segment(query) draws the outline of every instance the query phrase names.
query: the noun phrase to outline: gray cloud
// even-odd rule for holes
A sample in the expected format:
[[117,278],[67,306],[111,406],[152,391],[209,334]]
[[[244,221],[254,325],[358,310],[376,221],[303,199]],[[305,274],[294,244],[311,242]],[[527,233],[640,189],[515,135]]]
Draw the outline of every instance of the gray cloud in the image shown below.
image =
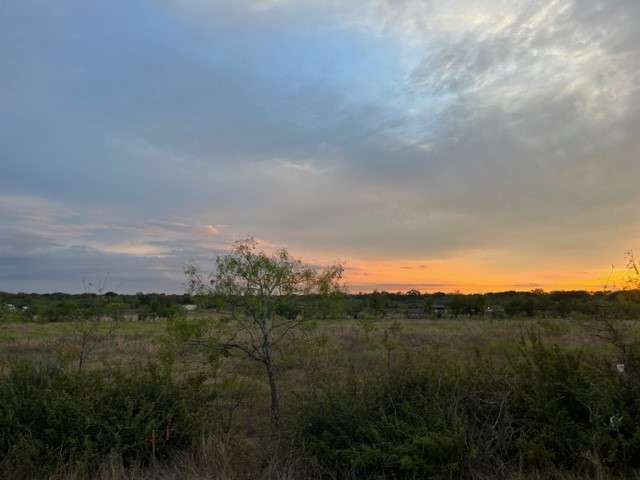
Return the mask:
[[181,265],[190,258],[205,261],[239,235],[251,233],[270,242],[328,256],[426,261],[486,250],[502,251],[507,259],[536,258],[558,263],[587,256],[608,266],[607,252],[626,251],[638,232],[629,220],[640,205],[637,186],[640,114],[639,6],[634,0],[581,3],[570,0],[485,2],[328,2],[314,1],[166,2],[156,4],[115,2],[102,5],[73,2],[54,6],[47,2],[5,2],[0,8],[0,70],[10,73],[0,78],[0,166],[1,288],[28,288],[30,276],[40,289],[58,273],[69,288],[79,278],[127,271],[131,290],[181,289]]

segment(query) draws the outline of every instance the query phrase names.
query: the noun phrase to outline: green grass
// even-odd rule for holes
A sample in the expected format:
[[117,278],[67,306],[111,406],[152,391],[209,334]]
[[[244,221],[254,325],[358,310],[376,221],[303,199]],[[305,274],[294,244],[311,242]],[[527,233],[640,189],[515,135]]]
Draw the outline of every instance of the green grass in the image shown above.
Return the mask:
[[[389,332],[394,320],[380,319],[372,321],[367,332],[354,320],[313,321],[300,345],[318,338],[327,338],[324,354],[357,364],[358,358],[370,365],[373,359],[387,360],[388,348],[384,343],[385,329],[394,346],[391,356],[410,355],[419,363],[421,358],[440,357],[473,361],[478,354],[497,360],[516,351],[520,339],[532,330],[538,333],[545,342],[588,351],[601,352],[609,348],[604,340],[595,335],[586,322],[561,319],[463,319],[398,319],[402,329],[396,333]],[[147,359],[158,351],[161,339],[166,336],[166,319],[145,321],[99,322],[96,329],[88,335],[94,349],[88,360],[89,365],[98,366],[114,362],[127,362]],[[44,359],[58,355],[65,350],[73,350],[79,346],[83,332],[89,327],[84,322],[61,322],[57,323],[3,323],[0,332],[0,361],[23,359]],[[635,322],[628,322],[634,335],[639,332]],[[282,350],[285,357],[289,355],[287,347]],[[306,352],[296,352],[304,356]]]
[[[72,334],[78,331],[82,322],[64,322],[50,323],[28,322],[14,322],[12,323],[3,323],[0,332],[0,340],[10,341],[27,337],[35,339],[42,338],[58,337]],[[125,336],[134,335],[148,335],[152,337],[157,337],[163,334],[165,330],[166,320],[155,320],[153,321],[131,321],[115,322],[109,321],[99,322],[97,333],[103,333],[114,332],[119,335]]]
[[132,321],[115,323],[106,321],[93,324],[89,322],[77,322],[41,323],[3,323],[0,332],[0,364],[6,365],[18,361],[31,361],[43,363],[53,359],[74,363],[79,356],[84,336],[86,336],[86,346],[90,351],[86,364],[86,368],[95,368],[114,363],[128,363],[135,360],[145,360],[155,355],[159,338],[163,337],[165,330],[165,321],[136,322]]

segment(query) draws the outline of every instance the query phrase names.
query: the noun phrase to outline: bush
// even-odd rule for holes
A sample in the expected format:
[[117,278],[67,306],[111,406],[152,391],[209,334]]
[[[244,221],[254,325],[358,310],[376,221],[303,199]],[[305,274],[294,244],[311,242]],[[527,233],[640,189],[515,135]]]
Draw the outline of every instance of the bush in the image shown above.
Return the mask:
[[580,478],[629,477],[640,465],[640,384],[628,375],[620,375],[606,358],[585,357],[581,352],[544,344],[532,333],[521,345],[521,350],[503,368],[494,368],[480,360],[468,366],[441,364],[422,370],[410,370],[377,380],[345,379],[345,386],[335,386],[318,398],[313,398],[303,405],[300,422],[304,453],[315,461],[323,474],[331,478],[469,478],[476,476],[503,477],[514,470],[545,476],[555,472],[567,472]]
[[406,378],[402,376],[385,378],[384,382],[367,384],[357,387],[333,390],[320,400],[316,400],[305,407],[302,436],[305,440],[305,448],[328,477],[379,478],[447,478],[461,470],[470,452],[465,449],[466,433],[464,423],[460,422],[451,408],[451,399],[460,395],[460,391],[454,382],[441,382],[437,375],[423,370]]
[[530,467],[552,466],[598,476],[605,471],[627,473],[629,469],[640,466],[640,445],[638,441],[640,430],[640,411],[637,399],[640,392],[638,386],[613,369],[611,364],[603,358],[584,358],[582,352],[563,349],[556,345],[546,346],[532,333],[527,340],[522,342],[521,355],[511,363],[518,382],[514,386],[510,407],[515,417],[520,418],[524,434],[516,442],[522,461]]
[[30,478],[50,475],[57,471],[70,468],[79,474],[87,475],[96,471],[103,460],[110,455],[119,456],[127,466],[139,465],[167,457],[171,451],[187,446],[199,430],[198,422],[205,394],[200,380],[181,382],[174,381],[170,374],[152,365],[136,367],[126,371],[93,372],[85,374],[70,374],[61,370],[53,371],[28,365],[18,365],[0,379],[0,477],[5,478]]

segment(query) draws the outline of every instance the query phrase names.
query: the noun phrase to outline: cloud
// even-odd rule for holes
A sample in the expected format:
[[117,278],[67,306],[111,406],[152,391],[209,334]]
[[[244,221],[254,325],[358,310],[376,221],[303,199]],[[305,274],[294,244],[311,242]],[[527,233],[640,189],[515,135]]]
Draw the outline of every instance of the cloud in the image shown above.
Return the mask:
[[[15,291],[83,291],[82,279],[96,280],[109,274],[112,280],[121,285],[121,293],[152,289],[171,292],[182,290],[182,269],[190,258],[205,264],[210,258],[212,250],[226,248],[206,241],[206,235],[194,223],[190,225],[185,221],[159,221],[151,220],[137,224],[128,224],[124,222],[112,222],[90,210],[69,209],[57,202],[38,197],[3,195],[0,200],[0,221],[5,227],[0,234],[0,288]],[[165,272],[158,278],[158,270]]]
[[0,7],[0,69],[9,73],[0,77],[0,99],[4,113],[0,121],[0,212],[4,282],[22,276],[38,277],[37,257],[63,272],[71,285],[79,261],[101,270],[140,268],[139,278],[154,284],[158,271],[175,267],[179,277],[183,260],[193,258],[205,260],[249,232],[270,246],[283,245],[318,258],[388,259],[404,266],[427,265],[434,271],[433,259],[459,259],[473,253],[497,269],[528,262],[585,266],[588,261],[609,265],[608,252],[626,252],[639,232],[631,221],[640,204],[636,180],[639,174],[640,74],[640,3],[630,0],[586,3],[568,0],[427,2],[414,0],[364,2],[256,0],[211,2],[166,0],[159,2],[89,4],[77,1],[54,8],[46,2],[10,2]]
[[515,288],[521,289],[522,288],[540,288],[544,285],[543,284],[535,282],[530,282],[526,283],[518,284],[513,284],[512,287]]

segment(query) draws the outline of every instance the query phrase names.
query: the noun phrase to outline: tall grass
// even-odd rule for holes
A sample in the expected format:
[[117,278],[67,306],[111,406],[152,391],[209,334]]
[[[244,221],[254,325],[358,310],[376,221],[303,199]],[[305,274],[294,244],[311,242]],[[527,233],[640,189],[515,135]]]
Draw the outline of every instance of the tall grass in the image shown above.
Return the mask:
[[[4,478],[200,479],[425,478],[633,478],[640,463],[640,383],[632,360],[624,374],[617,373],[618,347],[603,335],[595,335],[590,322],[550,319],[459,320],[374,320],[365,328],[356,321],[320,321],[305,333],[278,348],[283,424],[275,433],[269,423],[268,389],[259,366],[238,356],[211,356],[198,345],[189,345],[167,334],[165,321],[125,322],[115,331],[101,325],[84,372],[76,373],[65,355],[78,347],[73,324],[5,324],[0,345],[4,368],[0,381],[0,475]],[[169,442],[160,442],[171,409],[173,435]],[[156,445],[149,442],[155,430]]]

